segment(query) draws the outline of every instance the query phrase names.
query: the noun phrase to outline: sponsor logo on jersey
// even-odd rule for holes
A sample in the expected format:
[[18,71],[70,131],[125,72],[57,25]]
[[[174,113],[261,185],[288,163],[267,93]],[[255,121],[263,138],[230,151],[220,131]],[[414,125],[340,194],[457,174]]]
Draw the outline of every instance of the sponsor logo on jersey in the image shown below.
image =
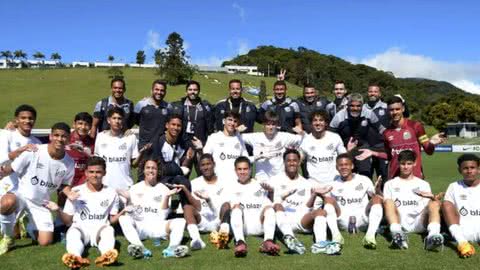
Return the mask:
[[406,206],[417,206],[419,205],[418,201],[414,200],[399,200],[398,198],[393,202],[395,202],[395,206],[397,207]]
[[226,154],[222,152],[220,155],[220,159],[222,160],[229,159],[235,159],[239,157],[239,155],[230,154]]
[[240,208],[243,209],[260,209],[262,206],[262,204],[256,203],[245,203],[247,204],[240,203]]
[[403,134],[403,139],[406,140],[410,139],[412,137],[409,131],[405,131]]
[[109,200],[107,199],[103,201],[99,204],[103,207],[108,207],[109,203]]
[[363,199],[362,197],[356,198],[347,198],[347,199],[341,196],[337,196],[339,197],[336,197],[337,202],[338,202],[343,206],[345,206],[347,204],[359,204],[361,203]]
[[334,158],[333,156],[327,157],[318,157],[312,156],[310,159],[312,163],[323,162],[331,162],[335,159]]
[[37,185],[39,182],[39,180],[37,176],[35,176],[31,178],[31,184],[33,185]]
[[146,207],[144,207],[143,210],[144,213],[151,213],[156,214],[158,213],[158,209],[157,208],[153,208],[148,206]]
[[123,144],[119,146],[119,150],[127,150],[127,143],[123,143]]
[[[296,206],[296,207],[300,205],[300,202],[289,199],[288,200],[287,198],[286,203],[292,206]],[[290,212],[292,212],[291,210]]]
[[45,167],[44,164],[43,164],[39,162],[39,164],[38,162],[36,168],[39,169],[43,169]]
[[393,141],[394,140],[394,136],[392,135],[387,137],[388,141]]
[[463,206],[459,209],[459,211],[460,215],[465,216],[469,215],[472,216],[480,216],[480,209],[477,209],[469,210]]
[[108,162],[126,162],[127,160],[127,158],[125,157],[109,157],[103,156],[104,159]]
[[86,207],[82,209],[80,213],[80,219],[83,220],[102,220],[106,218],[106,214],[90,214],[90,212],[88,208]]
[[34,185],[38,185],[42,187],[45,187],[49,189],[52,189],[58,187],[54,183],[46,181],[37,178],[39,177],[35,176],[31,178],[31,184]]

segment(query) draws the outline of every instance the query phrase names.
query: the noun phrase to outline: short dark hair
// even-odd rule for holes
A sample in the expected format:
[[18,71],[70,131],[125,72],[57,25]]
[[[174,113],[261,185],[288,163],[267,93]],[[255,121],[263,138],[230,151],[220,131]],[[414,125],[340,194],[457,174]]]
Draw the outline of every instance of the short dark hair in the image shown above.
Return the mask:
[[369,81],[368,87],[377,87],[381,90],[382,90],[380,84],[378,82],[374,81],[370,82]]
[[351,154],[347,153],[341,153],[343,154],[339,154],[336,158],[336,162],[337,162],[341,159],[347,159],[351,161],[353,163],[354,161],[353,156]]
[[123,88],[125,92],[126,90],[126,84],[124,79],[119,77],[114,77],[111,81],[111,82],[110,86],[112,87],[115,82],[120,82],[123,84]]
[[304,83],[303,89],[308,88],[315,88],[315,86],[314,85],[310,83],[306,83],[305,85]]
[[91,115],[87,112],[80,112],[75,115],[74,122],[78,121],[82,121],[86,122],[91,125],[93,121],[93,119]]
[[37,113],[37,112],[33,106],[27,104],[23,104],[19,106],[18,106],[15,111],[14,116],[16,117],[21,113],[19,112],[24,112],[24,111],[32,113],[34,118],[36,119]]
[[390,97],[387,101],[387,105],[389,106],[396,103],[400,103],[400,104],[404,105],[404,101],[399,97],[397,96],[394,96]]
[[401,151],[398,155],[398,162],[400,163],[404,161],[411,161],[415,162],[417,157],[416,153],[414,151],[406,149],[408,150],[406,150]]
[[115,114],[119,114],[123,119],[125,115],[125,114],[124,110],[121,108],[117,107],[114,107],[110,108],[107,112],[107,117],[109,118],[113,116]]
[[100,166],[104,169],[102,170],[106,170],[106,162],[104,158],[97,156],[92,156],[87,159],[87,169],[90,166]]
[[51,126],[51,132],[53,133],[54,130],[62,130],[69,134],[71,133],[71,130],[69,125],[63,122],[58,122]]
[[157,79],[158,80],[153,81],[152,86],[152,90],[153,88],[155,85],[155,84],[159,84],[163,86],[165,89],[166,91],[167,87],[167,83],[165,81]]
[[480,159],[477,155],[469,153],[465,154],[462,154],[462,155],[458,157],[457,162],[458,167],[461,167],[462,163],[468,161],[473,161],[477,163],[477,166],[480,165]]
[[234,164],[235,169],[239,163],[247,163],[250,169],[251,167],[251,163],[249,159],[247,158],[249,157],[241,156],[237,158],[236,157]]
[[276,81],[273,86],[274,89],[275,87],[280,85],[281,86],[285,86],[283,87],[287,88],[287,83],[286,85],[285,81],[281,80],[283,81]]
[[314,118],[318,116],[322,117],[325,121],[325,122],[329,123],[330,119],[328,112],[324,110],[316,110],[318,111],[313,111],[309,116],[309,121],[312,122]]
[[225,111],[224,118],[225,119],[229,117],[231,117],[239,121],[240,119],[240,114],[236,112],[232,111],[227,111],[226,113]]
[[290,148],[287,148],[283,155],[283,159],[285,162],[285,160],[289,154],[293,154],[297,155],[298,158],[301,159],[301,156],[298,150]]
[[209,153],[204,153],[200,156],[199,161],[202,161],[204,159],[209,159],[214,162],[214,160],[213,156]]
[[162,162],[159,160],[152,157],[147,157],[147,158],[141,161],[141,167],[143,171],[145,168],[145,166],[148,161],[152,161],[156,163],[157,165],[157,171],[158,169],[157,176],[157,180],[159,180],[159,178],[162,174],[163,173],[163,169]]
[[238,79],[231,79],[228,84],[228,85],[230,89],[230,85],[233,83],[239,83],[241,88],[242,88],[242,82]]
[[170,123],[169,122],[174,119],[179,119],[182,123],[183,119],[182,116],[179,114],[174,113],[174,114],[169,115],[167,119],[166,123]]
[[344,84],[345,86],[345,81],[341,80],[336,80],[335,79],[334,84]]
[[273,122],[278,124],[280,120],[280,119],[277,113],[273,111],[269,111],[265,112],[265,119],[264,123]]
[[191,81],[187,81],[185,89],[187,90],[189,86],[193,84],[197,86],[199,91],[200,91],[200,83],[194,80],[189,80]]

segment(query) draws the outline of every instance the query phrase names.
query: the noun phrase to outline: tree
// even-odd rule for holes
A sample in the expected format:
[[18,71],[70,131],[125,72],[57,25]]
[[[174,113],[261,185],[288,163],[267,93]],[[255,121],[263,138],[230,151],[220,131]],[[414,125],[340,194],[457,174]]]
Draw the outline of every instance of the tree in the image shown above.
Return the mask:
[[266,84],[264,80],[261,80],[260,85],[260,90],[258,96],[259,102],[262,103],[266,101],[267,99],[267,95]]
[[108,58],[108,60],[111,64],[115,59],[113,55],[109,55]]
[[138,52],[137,50],[136,59],[136,63],[140,65],[144,64],[145,62],[146,56],[144,51],[143,50],[139,50]]
[[119,67],[111,67],[107,70],[108,78],[112,79],[115,78],[121,78],[123,79],[124,77],[122,69]]
[[36,53],[32,55],[34,58],[38,60],[46,58],[44,57],[46,56],[42,53],[38,51]]
[[476,122],[480,120],[480,106],[473,102],[469,101],[464,101],[462,106],[457,107],[457,116],[459,121],[466,122]]
[[62,57],[61,56],[59,53],[55,52],[56,53],[52,53],[50,59],[53,60],[58,61],[56,60],[60,61]]
[[13,54],[15,59],[25,59],[27,58],[27,54],[22,50],[15,50]]
[[4,51],[1,51],[0,53],[1,57],[4,57],[6,61],[6,66],[10,66],[11,65],[11,61],[13,57],[12,52],[8,50]]
[[155,57],[159,58],[155,60],[158,60],[159,66],[157,73],[159,75],[168,83],[174,85],[179,84],[188,80],[192,78],[195,70],[188,62],[188,56],[187,56],[183,46],[183,40],[181,36],[177,32],[172,32],[168,37],[165,43],[166,43],[167,47],[165,51],[163,52],[156,53]]
[[427,114],[426,112],[427,118],[427,123],[433,126],[438,130],[442,130],[446,128],[448,122],[456,121],[457,118],[454,107],[453,107],[447,103],[443,102],[442,103],[438,103],[427,110]]

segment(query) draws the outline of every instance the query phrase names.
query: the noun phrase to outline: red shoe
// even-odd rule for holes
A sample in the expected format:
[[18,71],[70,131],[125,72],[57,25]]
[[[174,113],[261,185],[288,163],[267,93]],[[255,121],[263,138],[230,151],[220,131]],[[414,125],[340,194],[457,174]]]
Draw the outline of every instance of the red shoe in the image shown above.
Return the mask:
[[260,247],[260,252],[273,256],[275,256],[279,255],[280,250],[280,246],[276,244],[271,240],[267,240],[263,242]]
[[245,257],[247,254],[247,246],[245,242],[241,240],[237,242],[236,242],[234,251],[235,257]]

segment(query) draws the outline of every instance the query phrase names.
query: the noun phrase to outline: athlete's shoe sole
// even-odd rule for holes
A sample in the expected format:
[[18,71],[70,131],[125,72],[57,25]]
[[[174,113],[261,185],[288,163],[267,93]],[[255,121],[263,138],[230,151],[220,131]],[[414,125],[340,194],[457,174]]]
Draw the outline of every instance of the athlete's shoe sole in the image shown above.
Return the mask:
[[399,249],[408,249],[408,242],[407,235],[403,232],[397,232],[392,234],[392,246]]
[[280,249],[280,247],[271,240],[265,240],[261,245],[259,250],[260,252],[268,255],[275,256],[279,255]]
[[284,240],[285,243],[290,252],[296,253],[299,254],[304,254],[306,249],[305,250],[305,246],[296,238],[290,235],[286,235],[283,240]]
[[139,259],[144,257],[143,255],[144,249],[142,246],[138,245],[131,244],[127,247],[127,251],[130,256],[136,259]]
[[118,251],[115,249],[113,249],[106,252],[96,259],[95,262],[96,266],[102,267],[103,266],[114,264],[117,260],[118,256]]
[[206,247],[206,245],[203,241],[199,239],[200,240],[195,240],[191,242],[190,246],[192,251],[195,250],[200,250]]
[[462,258],[466,258],[470,257],[475,254],[475,249],[473,245],[468,242],[462,242],[464,243],[460,243],[457,245],[457,249],[460,257]]
[[62,257],[62,262],[68,267],[72,269],[77,269],[82,267],[86,267],[90,265],[90,261],[86,258],[83,258],[70,253],[65,253]]
[[162,253],[165,258],[172,257],[178,258],[185,257],[187,256],[189,252],[189,248],[188,247],[183,245],[178,245],[180,246],[172,247],[171,247],[164,249]]
[[321,242],[313,244],[311,247],[311,251],[313,254],[317,254],[336,255],[340,255],[341,253],[341,246],[340,244],[336,242],[326,241],[321,241]]
[[235,257],[246,257],[246,256],[248,252],[246,243],[243,241],[238,241],[235,246],[234,253]]
[[444,239],[442,235],[440,234],[433,234],[435,235],[428,236],[425,238],[424,243],[424,248],[427,250],[432,251],[443,250]]

